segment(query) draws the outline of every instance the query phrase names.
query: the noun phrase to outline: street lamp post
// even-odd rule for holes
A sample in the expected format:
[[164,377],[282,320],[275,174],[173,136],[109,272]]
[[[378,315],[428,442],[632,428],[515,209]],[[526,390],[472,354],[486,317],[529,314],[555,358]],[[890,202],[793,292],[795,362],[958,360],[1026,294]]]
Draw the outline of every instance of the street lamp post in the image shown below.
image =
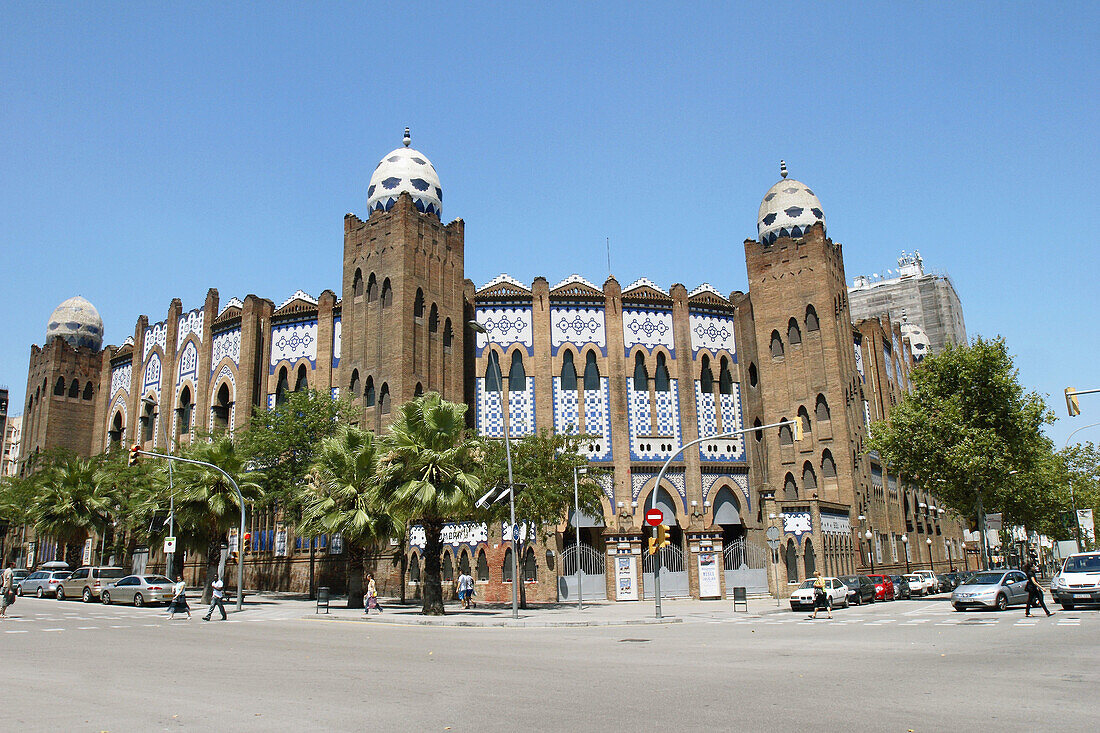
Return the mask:
[[868,556],[872,575],[875,574],[874,565],[874,549],[872,540],[873,538],[873,533],[869,528],[864,535],[868,542]]
[[[512,557],[512,591],[511,598],[513,619],[518,619],[518,596],[517,592],[518,572],[518,554],[519,532],[516,522],[512,459],[511,461],[509,428],[510,414],[504,410],[504,400],[500,364],[496,352],[490,349],[488,358],[495,367],[492,371],[497,376],[497,390],[500,397],[503,422],[503,437],[506,449],[506,457],[508,477],[508,487],[511,531]],[[488,332],[485,326],[475,320],[471,320],[467,322],[469,328],[477,333],[487,336]]]
[[576,544],[574,558],[575,556],[575,566],[577,577],[577,606],[578,610],[582,610],[582,594],[581,555],[581,550],[579,526],[579,517],[580,513],[579,502],[579,485],[578,476],[587,474],[587,467],[574,466],[574,497],[575,501],[574,522]]
[[908,544],[909,540],[906,534],[902,534],[901,540],[903,543],[903,548],[905,556],[906,564],[906,574],[910,574],[910,566]]
[[934,568],[933,563],[931,545],[932,547],[932,539],[927,537],[926,542],[928,547],[930,570],[934,572]]

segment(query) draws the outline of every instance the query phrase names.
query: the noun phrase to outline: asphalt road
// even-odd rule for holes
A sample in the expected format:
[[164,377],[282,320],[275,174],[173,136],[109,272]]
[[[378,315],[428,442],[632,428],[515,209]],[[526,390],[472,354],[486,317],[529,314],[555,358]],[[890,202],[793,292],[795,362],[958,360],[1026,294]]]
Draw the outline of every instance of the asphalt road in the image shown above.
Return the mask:
[[241,614],[228,623],[164,619],[162,610],[97,606],[24,598],[0,624],[0,679],[7,730],[136,731],[173,730],[269,731],[292,730],[482,731],[547,730],[865,730],[872,731],[1019,730],[1096,731],[1098,716],[1100,610],[1087,609],[1024,620],[1023,611],[954,613],[945,601],[913,600],[836,611],[834,621],[809,621],[803,612],[750,617],[685,617],[683,624],[578,628],[440,628]]

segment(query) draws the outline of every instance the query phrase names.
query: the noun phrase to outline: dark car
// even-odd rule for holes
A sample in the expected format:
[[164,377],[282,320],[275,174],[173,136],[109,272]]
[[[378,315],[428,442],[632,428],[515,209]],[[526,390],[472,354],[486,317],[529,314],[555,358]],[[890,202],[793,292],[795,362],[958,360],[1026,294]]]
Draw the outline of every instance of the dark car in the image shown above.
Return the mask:
[[889,576],[880,574],[867,576],[873,583],[875,588],[875,601],[894,601],[896,597],[893,582]]
[[951,592],[959,585],[960,577],[960,573],[954,572],[939,575],[940,587],[940,592]]
[[895,594],[895,599],[909,599],[911,596],[908,583],[899,575],[892,575],[890,578],[894,586]]
[[876,594],[875,585],[870,578],[864,575],[840,576],[840,581],[848,587],[848,595],[849,603],[859,605],[865,603],[874,603]]

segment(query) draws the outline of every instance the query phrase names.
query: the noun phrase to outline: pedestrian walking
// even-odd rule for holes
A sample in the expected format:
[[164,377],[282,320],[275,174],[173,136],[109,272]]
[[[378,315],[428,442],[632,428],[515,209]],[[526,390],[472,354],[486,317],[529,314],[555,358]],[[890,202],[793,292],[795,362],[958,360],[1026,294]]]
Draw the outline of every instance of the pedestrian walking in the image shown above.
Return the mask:
[[1027,576],[1026,589],[1028,593],[1028,598],[1024,616],[1030,616],[1032,607],[1041,607],[1049,618],[1053,613],[1046,607],[1043,590],[1038,581],[1038,576],[1035,564],[1029,562],[1025,569]]
[[189,606],[186,599],[186,585],[181,576],[178,575],[173,590],[173,598],[168,607],[168,619],[171,620],[177,612],[186,612],[188,619],[192,618]]
[[472,576],[467,572],[462,572],[458,579],[458,592],[460,601],[464,609],[470,609],[473,605],[472,596],[473,598],[474,582]]
[[825,610],[827,613],[827,618],[831,619],[831,599],[827,591],[826,582],[819,570],[816,574],[813,586],[814,594],[814,610],[811,618],[816,620],[819,610]]
[[207,614],[203,617],[203,621],[209,621],[215,609],[219,610],[221,615],[221,620],[226,621],[227,615],[224,606],[224,593],[223,589],[224,585],[220,577],[218,577],[211,583],[212,595],[212,600]]
[[380,614],[384,611],[378,600],[376,583],[373,574],[369,572],[365,599],[365,607],[364,614],[368,616],[371,609],[377,609]]
[[14,579],[14,572],[15,562],[9,562],[2,572],[2,578],[0,578],[0,617],[6,617],[7,608],[15,602]]

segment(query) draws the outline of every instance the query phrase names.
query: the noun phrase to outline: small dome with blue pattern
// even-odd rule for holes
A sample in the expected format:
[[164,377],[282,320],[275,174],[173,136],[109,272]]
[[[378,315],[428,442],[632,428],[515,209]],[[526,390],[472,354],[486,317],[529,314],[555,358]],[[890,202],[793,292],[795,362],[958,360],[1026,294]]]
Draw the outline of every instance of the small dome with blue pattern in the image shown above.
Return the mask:
[[103,322],[96,308],[87,300],[79,296],[74,296],[61,303],[51,314],[47,328],[46,343],[60,337],[74,347],[85,347],[97,350],[101,349],[103,338]]
[[785,161],[781,161],[781,180],[770,188],[760,206],[758,214],[758,227],[759,241],[765,244],[770,244],[780,237],[802,238],[814,224],[819,223],[825,228],[825,219],[820,202],[814,192],[804,184],[796,180],[788,179]]
[[414,204],[419,211],[442,217],[442,191],[438,175],[431,163],[422,153],[409,147],[411,140],[409,128],[405,128],[404,146],[389,153],[379,163],[371,177],[368,189],[368,216],[377,211],[388,211],[393,207],[402,192],[407,192],[412,198]]

